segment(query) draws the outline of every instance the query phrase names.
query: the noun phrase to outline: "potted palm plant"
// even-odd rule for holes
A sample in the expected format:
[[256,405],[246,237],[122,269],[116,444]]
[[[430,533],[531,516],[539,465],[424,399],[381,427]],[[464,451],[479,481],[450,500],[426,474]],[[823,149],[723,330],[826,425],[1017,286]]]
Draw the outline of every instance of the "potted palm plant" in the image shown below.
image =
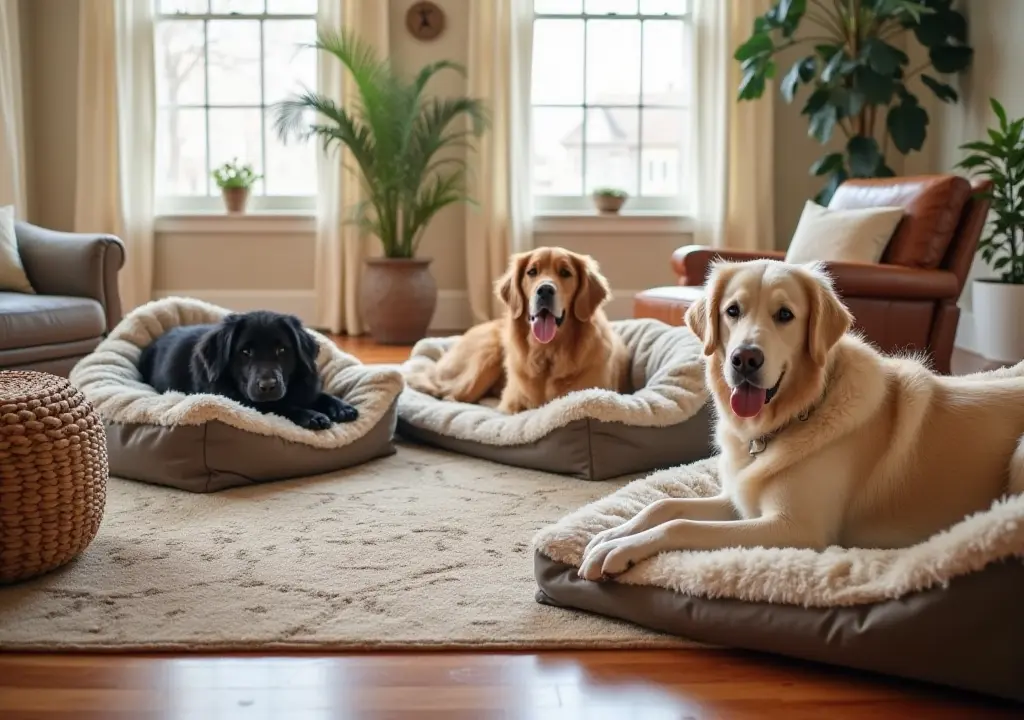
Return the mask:
[[956,166],[992,181],[991,186],[980,193],[991,201],[990,223],[978,246],[982,258],[999,276],[974,280],[972,286],[973,314],[979,350],[987,359],[1007,363],[1016,363],[1024,358],[1024,260],[1024,193],[1020,190],[1024,184],[1024,118],[1009,120],[1003,107],[997,100],[991,98],[990,103],[999,125],[988,131],[989,140],[967,143],[960,148],[971,152]]
[[262,176],[256,173],[250,164],[239,164],[238,157],[214,169],[211,174],[215,182],[221,190],[228,214],[240,214],[245,212],[252,187]]
[[450,151],[472,150],[468,140],[483,133],[488,122],[482,101],[465,96],[441,98],[426,95],[425,88],[429,80],[443,70],[465,73],[460,65],[444,60],[424,66],[410,81],[399,76],[388,60],[379,58],[373,47],[348,30],[335,31],[321,28],[313,47],[334,57],[347,69],[358,90],[359,102],[344,108],[320,93],[307,91],[275,105],[275,127],[284,141],[290,137],[317,138],[326,153],[344,146],[349,150],[355,167],[350,167],[363,185],[366,200],[354,210],[352,221],[380,241],[384,257],[367,259],[359,293],[361,310],[372,337],[381,344],[410,344],[423,337],[436,309],[437,287],[429,267],[433,259],[416,256],[426,228],[442,207],[467,201],[465,161]]

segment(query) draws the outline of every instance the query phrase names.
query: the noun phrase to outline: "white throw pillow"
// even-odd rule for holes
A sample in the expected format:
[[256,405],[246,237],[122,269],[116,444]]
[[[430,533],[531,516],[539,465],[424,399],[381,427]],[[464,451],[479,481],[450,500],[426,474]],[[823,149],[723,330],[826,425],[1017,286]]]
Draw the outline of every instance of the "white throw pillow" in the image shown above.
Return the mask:
[[807,201],[786,255],[787,262],[800,264],[817,261],[833,261],[867,263],[878,263],[903,216],[903,209],[899,207],[877,207],[871,208],[831,210],[811,201]]
[[18,249],[14,226],[14,206],[1,206],[0,211],[0,291],[11,291],[31,294],[35,292],[28,279],[23,266]]

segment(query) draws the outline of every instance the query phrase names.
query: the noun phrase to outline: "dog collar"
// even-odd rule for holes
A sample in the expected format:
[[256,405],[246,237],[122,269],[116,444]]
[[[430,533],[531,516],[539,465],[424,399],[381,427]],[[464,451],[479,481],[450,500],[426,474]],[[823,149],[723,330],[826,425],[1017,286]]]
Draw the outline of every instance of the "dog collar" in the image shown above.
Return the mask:
[[[765,451],[770,441],[790,425],[792,421],[786,423],[778,429],[774,431],[749,440],[748,454],[752,457],[755,457]],[[796,416],[796,419],[802,422],[806,421],[809,417],[814,407],[810,407]]]

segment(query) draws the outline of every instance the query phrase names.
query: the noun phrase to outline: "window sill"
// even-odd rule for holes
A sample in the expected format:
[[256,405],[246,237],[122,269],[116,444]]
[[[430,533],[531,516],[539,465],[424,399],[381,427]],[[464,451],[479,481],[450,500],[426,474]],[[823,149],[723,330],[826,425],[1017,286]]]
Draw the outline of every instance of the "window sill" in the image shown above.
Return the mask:
[[158,216],[155,220],[155,232],[159,234],[241,234],[316,233],[316,216],[311,213],[291,211],[277,211],[255,210],[239,215],[230,215],[222,211],[179,213]]
[[692,233],[694,224],[691,218],[684,216],[649,213],[627,213],[616,215],[600,215],[596,213],[546,213],[533,217],[533,229],[536,234],[581,235],[680,235]]

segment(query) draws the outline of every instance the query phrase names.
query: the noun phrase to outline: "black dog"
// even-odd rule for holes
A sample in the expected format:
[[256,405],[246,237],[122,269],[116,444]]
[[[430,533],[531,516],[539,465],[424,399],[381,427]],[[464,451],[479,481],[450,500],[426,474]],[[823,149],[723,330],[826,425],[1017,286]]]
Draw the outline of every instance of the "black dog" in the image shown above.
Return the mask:
[[138,364],[143,380],[160,392],[208,393],[219,394],[262,412],[280,415],[304,428],[315,430],[327,428],[334,422],[351,422],[359,416],[352,405],[323,392],[315,362],[318,350],[317,342],[303,327],[297,317],[266,311],[228,315],[218,324],[183,326],[171,329],[143,350]]

